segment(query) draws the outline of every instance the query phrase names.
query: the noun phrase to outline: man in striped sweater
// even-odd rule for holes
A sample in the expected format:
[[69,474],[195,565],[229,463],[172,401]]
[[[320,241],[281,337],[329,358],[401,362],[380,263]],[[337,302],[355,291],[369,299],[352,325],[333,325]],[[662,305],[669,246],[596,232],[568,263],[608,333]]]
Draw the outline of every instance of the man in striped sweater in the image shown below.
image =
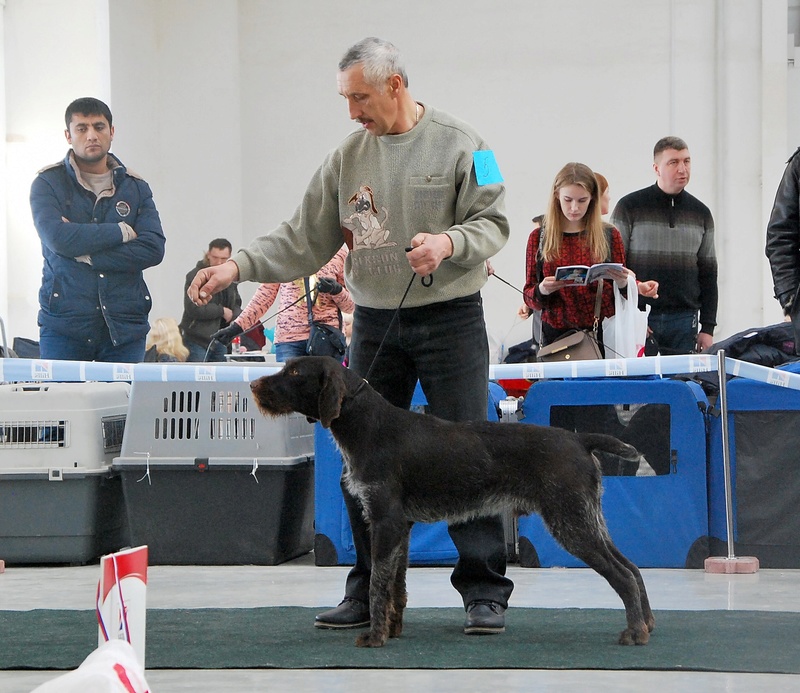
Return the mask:
[[685,190],[690,178],[691,162],[688,146],[679,137],[664,137],[654,147],[654,168],[657,178],[653,185],[625,196],[616,205],[611,220],[621,233],[626,250],[626,265],[641,279],[656,280],[660,286],[658,299],[641,299],[651,305],[649,326],[662,354],[683,354],[707,350],[712,345],[718,304],[717,265],[714,243],[714,222],[709,208]]

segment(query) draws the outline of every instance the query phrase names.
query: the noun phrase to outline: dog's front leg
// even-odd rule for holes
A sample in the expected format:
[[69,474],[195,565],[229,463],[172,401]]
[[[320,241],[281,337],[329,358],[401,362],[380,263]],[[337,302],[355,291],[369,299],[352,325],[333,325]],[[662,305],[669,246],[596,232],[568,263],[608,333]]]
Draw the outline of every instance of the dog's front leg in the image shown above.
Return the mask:
[[[402,548],[407,544],[409,531],[408,524],[395,514],[383,514],[381,518],[371,521],[371,539],[372,565],[370,585],[370,630],[357,638],[356,645],[360,647],[380,647],[385,644],[390,634],[390,630],[396,630],[397,610],[393,598],[395,594],[398,570],[401,560],[407,560],[407,549]],[[399,615],[401,625],[402,609]]]

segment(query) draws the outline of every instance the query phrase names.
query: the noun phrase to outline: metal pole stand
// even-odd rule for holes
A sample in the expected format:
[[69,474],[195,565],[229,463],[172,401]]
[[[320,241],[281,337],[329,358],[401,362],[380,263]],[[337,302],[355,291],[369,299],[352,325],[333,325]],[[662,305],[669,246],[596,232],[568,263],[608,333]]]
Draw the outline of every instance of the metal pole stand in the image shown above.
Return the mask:
[[[519,545],[518,518],[510,510],[503,513],[503,521],[508,561],[516,563],[519,562]],[[521,414],[521,406],[523,399],[509,396],[499,402],[500,414],[500,422],[505,423],[514,424],[519,423]]]
[[719,397],[722,431],[722,442],[726,516],[728,557],[708,557],[705,561],[704,565],[706,573],[729,574],[753,574],[759,570],[759,561],[757,557],[735,557],[734,552],[734,533],[733,510],[732,481],[730,458],[726,381],[725,356],[724,350],[719,350],[718,355]]

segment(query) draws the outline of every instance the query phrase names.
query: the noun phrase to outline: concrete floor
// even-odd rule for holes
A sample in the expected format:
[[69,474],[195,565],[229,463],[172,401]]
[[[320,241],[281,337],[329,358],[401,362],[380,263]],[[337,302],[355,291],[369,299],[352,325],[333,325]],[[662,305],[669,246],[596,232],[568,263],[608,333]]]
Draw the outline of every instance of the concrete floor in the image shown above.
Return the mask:
[[[800,676],[643,671],[465,670],[149,670],[147,676],[152,693],[230,691],[234,692],[267,691],[372,691],[394,692],[507,690],[628,692],[646,690],[751,693],[762,691],[800,691]],[[278,566],[153,566],[148,570],[148,609],[290,605],[327,608],[340,600],[348,567],[315,567],[311,554]],[[700,570],[648,569],[643,574],[654,609],[722,609],[800,611],[800,570],[762,570],[753,575],[712,575]],[[8,567],[0,577],[0,610],[44,608],[93,609],[98,575],[98,565],[75,567]],[[552,608],[575,607],[622,608],[618,598],[604,580],[588,569],[533,569],[511,566],[508,571],[516,586],[510,605]],[[460,606],[460,599],[449,583],[450,568],[414,568],[409,571],[409,607]],[[63,672],[43,671],[0,671],[0,690],[4,693],[26,693]]]

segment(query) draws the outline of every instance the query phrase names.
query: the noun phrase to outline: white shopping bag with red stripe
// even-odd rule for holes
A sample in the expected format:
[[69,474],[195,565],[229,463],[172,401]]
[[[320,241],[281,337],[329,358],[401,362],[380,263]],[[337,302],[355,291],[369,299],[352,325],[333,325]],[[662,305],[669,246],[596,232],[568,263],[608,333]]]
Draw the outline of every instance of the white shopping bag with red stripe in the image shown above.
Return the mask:
[[124,640],[110,640],[97,648],[75,670],[56,677],[36,688],[32,693],[149,693],[149,686],[145,678],[144,668],[140,664],[132,647]]
[[98,644],[117,639],[126,641],[132,646],[142,667],[145,667],[146,598],[148,555],[148,546],[141,546],[103,556],[100,561],[101,572],[97,594]]

